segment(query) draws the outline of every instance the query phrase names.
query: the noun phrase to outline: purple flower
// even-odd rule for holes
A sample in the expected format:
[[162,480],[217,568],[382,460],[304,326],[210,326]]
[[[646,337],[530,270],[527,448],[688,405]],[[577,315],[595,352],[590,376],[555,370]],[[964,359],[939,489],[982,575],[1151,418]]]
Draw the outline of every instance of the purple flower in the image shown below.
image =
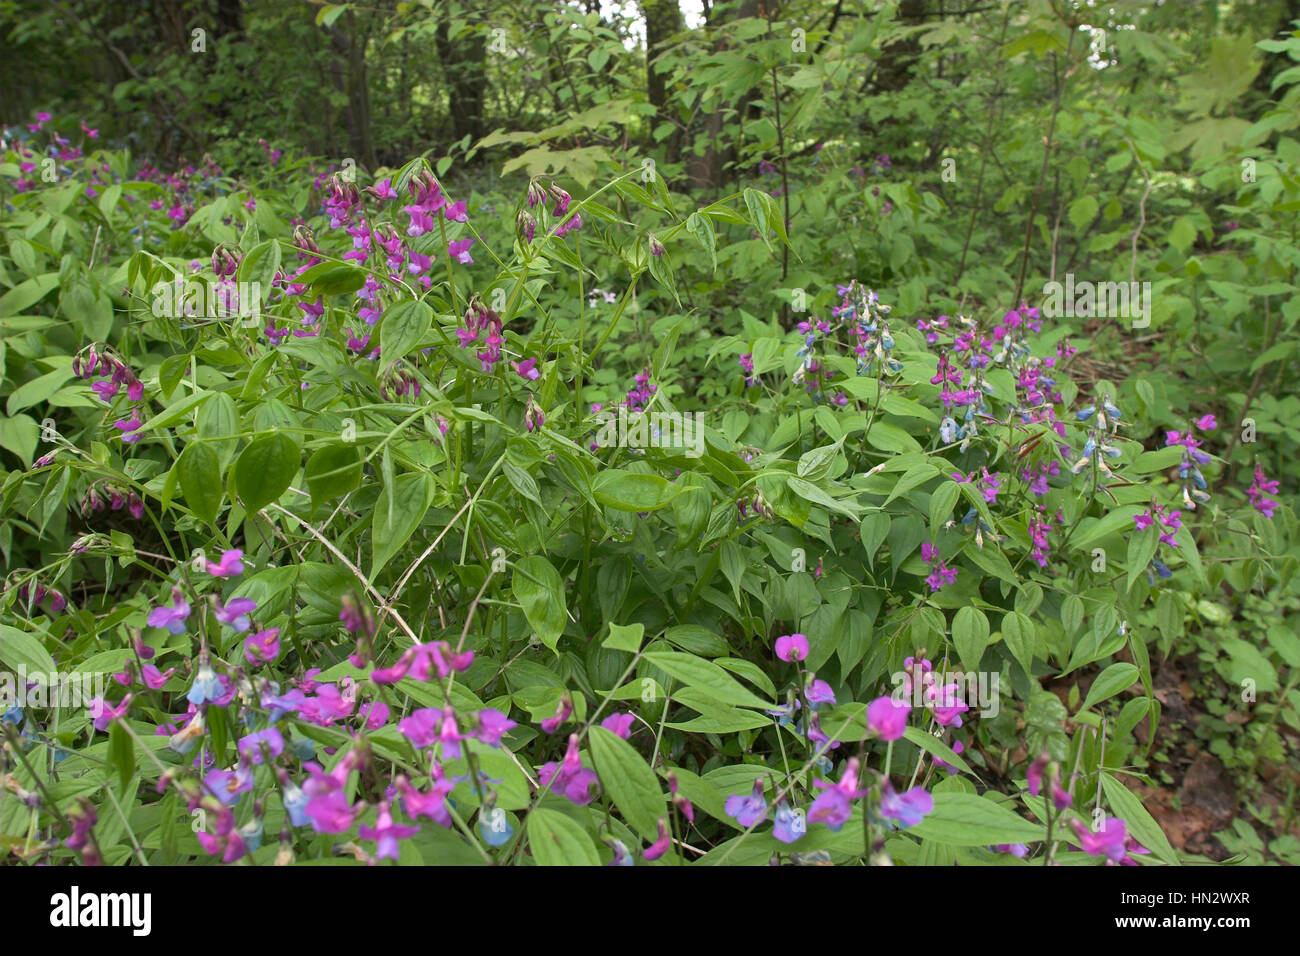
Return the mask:
[[775,644],[775,651],[778,658],[786,662],[803,661],[808,656],[809,648],[807,637],[801,633],[777,637]]
[[249,628],[250,623],[247,615],[257,608],[256,602],[246,598],[234,598],[223,606],[218,600],[216,604],[215,615],[218,621],[232,626],[237,633],[242,633]]
[[445,207],[443,214],[448,221],[467,222],[467,215],[466,202],[463,200],[451,204]]
[[807,699],[812,706],[825,703],[836,704],[836,699],[830,685],[819,679],[814,679],[809,682],[806,692]]
[[790,808],[784,800],[778,803],[775,813],[772,835],[783,843],[790,844],[796,842],[806,834],[806,822],[804,814],[800,811]]
[[183,593],[175,586],[172,591],[173,597],[173,604],[169,607],[164,606],[155,608],[151,611],[147,619],[148,626],[157,627],[165,627],[170,633],[177,634],[184,633],[185,629],[184,624],[191,612],[190,605],[185,601]]
[[494,708],[487,708],[478,713],[478,723],[472,734],[477,740],[494,747],[499,746],[504,735],[517,726],[516,722],[509,719],[507,715]]
[[395,860],[399,858],[398,840],[411,837],[419,832],[419,827],[394,824],[389,803],[385,801],[379,805],[376,826],[361,825],[358,830],[358,838],[365,840],[375,840],[377,844],[376,859],[386,858]]
[[895,792],[889,782],[885,781],[882,787],[880,803],[880,813],[882,817],[906,829],[919,824],[925,816],[933,810],[933,797],[922,787],[915,787],[900,795]]
[[890,741],[902,738],[906,729],[911,707],[902,701],[895,701],[891,696],[883,696],[872,701],[867,707],[867,729],[883,740]]
[[536,359],[529,358],[521,362],[511,362],[512,367],[519,376],[528,380],[536,380],[540,377],[540,373],[536,367]]
[[763,795],[765,779],[761,776],[755,779],[752,792],[748,795],[733,795],[726,798],[725,805],[725,812],[736,820],[742,827],[749,828],[763,821],[767,815],[768,807]]
[[244,570],[242,562],[243,551],[238,549],[224,551],[219,562],[207,561],[206,566],[207,572],[214,577],[225,578],[242,574]]
[[261,764],[264,758],[263,751],[264,745],[272,760],[280,755],[284,748],[284,740],[280,731],[273,727],[248,734],[238,741],[238,750],[242,758],[254,764]]
[[134,434],[144,423],[134,414],[131,419],[120,419],[114,422],[114,427],[124,433],[121,437],[124,442],[131,443],[135,443],[139,441],[141,436]]
[[230,771],[214,769],[205,776],[204,782],[208,789],[227,805],[232,804],[238,800],[239,795],[252,789],[254,781],[251,768],[242,760],[235,770]]
[[602,727],[625,740],[629,738],[631,729],[635,718],[631,713],[615,713],[605,718],[601,723]]
[[839,783],[831,784],[823,780],[814,780],[814,787],[824,790],[817,797],[809,809],[807,817],[809,822],[823,822],[833,831],[839,831],[850,818],[852,801],[864,795],[866,791],[858,790],[858,779],[859,765],[857,758],[851,758],[847,761],[844,773]]

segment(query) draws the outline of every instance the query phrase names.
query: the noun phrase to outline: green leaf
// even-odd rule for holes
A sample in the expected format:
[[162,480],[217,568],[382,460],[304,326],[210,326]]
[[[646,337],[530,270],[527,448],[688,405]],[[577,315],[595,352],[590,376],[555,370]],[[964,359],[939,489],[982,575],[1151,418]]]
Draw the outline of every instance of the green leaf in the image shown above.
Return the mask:
[[1178,856],[1158,824],[1135,795],[1130,792],[1119,780],[1108,773],[1103,773],[1101,783],[1108,802],[1115,815],[1125,821],[1127,831],[1140,844],[1151,851],[1155,857],[1170,865],[1179,865]]
[[1027,676],[1032,674],[1031,666],[1037,642],[1035,624],[1029,617],[1016,611],[1005,614],[1002,623],[1002,633],[1004,641],[1016,660],[1020,662]]
[[515,563],[515,569],[512,582],[512,589],[522,608],[526,618],[543,643],[554,651],[563,632],[566,619],[566,600],[563,580],[558,572],[543,555],[530,555]]
[[1131,589],[1137,578],[1145,572],[1159,545],[1158,528],[1153,526],[1144,530],[1133,533],[1128,542],[1127,557],[1128,567],[1126,589]]
[[209,525],[213,524],[221,506],[224,490],[221,474],[221,465],[217,454],[208,444],[201,442],[191,442],[183,451],[175,466],[182,492],[191,511]]
[[380,348],[385,365],[390,365],[407,354],[419,345],[430,332],[433,320],[433,310],[424,302],[405,300],[391,305],[385,312],[380,325]]
[[304,473],[314,510],[322,503],[342,496],[356,489],[361,484],[362,466],[359,453],[354,445],[347,443],[334,443],[318,449],[308,460]]
[[278,499],[289,487],[300,466],[301,455],[296,443],[286,434],[277,431],[256,438],[245,447],[237,459],[234,470],[235,486],[239,497],[250,515]]
[[117,769],[119,781],[119,792],[124,792],[135,772],[134,745],[130,735],[120,720],[113,720],[110,725],[109,764]]
[[29,677],[34,672],[48,675],[54,673],[58,668],[50,654],[35,636],[8,625],[0,625],[0,661],[15,671],[21,666],[26,667]]
[[719,704],[771,709],[774,705],[748,690],[718,665],[690,654],[671,652],[647,652],[642,658],[690,687],[699,689]]
[[930,519],[930,526],[932,533],[937,534],[939,530],[948,519],[960,494],[960,490],[957,484],[951,481],[945,481],[931,496],[929,507]]
[[934,807],[921,823],[909,829],[908,834],[954,846],[984,846],[1042,841],[1044,837],[1044,828],[1025,820],[1004,806],[974,794],[951,791],[942,791],[933,793]]
[[622,813],[625,820],[647,841],[655,841],[658,821],[665,813],[664,797],[657,778],[643,757],[625,740],[601,726],[593,726],[589,732],[588,743],[603,789]]
[[1104,669],[1093,682],[1080,710],[1086,710],[1110,698],[1129,687],[1138,680],[1139,670],[1134,664],[1125,662],[1116,662]]
[[528,472],[506,459],[502,459],[503,470],[511,486],[526,498],[542,506],[538,485],[535,480]]
[[644,625],[640,623],[625,626],[610,623],[610,634],[602,643],[602,647],[611,650],[627,651],[633,653],[639,651],[644,632]]
[[640,513],[657,510],[669,504],[683,489],[656,475],[629,472],[617,469],[608,469],[600,472],[592,482],[592,493],[596,501],[615,510]]
[[561,812],[545,808],[536,808],[527,817],[527,830],[531,852],[539,866],[598,866],[600,862],[597,850],[587,832],[576,822]]
[[433,497],[434,483],[432,476],[426,473],[406,473],[396,477],[393,483],[385,485],[375,506],[372,527],[372,560],[370,575],[372,579],[406,543],[421,523]]
[[953,641],[963,666],[969,671],[977,671],[990,636],[990,625],[985,613],[974,606],[964,606],[957,611],[952,626]]

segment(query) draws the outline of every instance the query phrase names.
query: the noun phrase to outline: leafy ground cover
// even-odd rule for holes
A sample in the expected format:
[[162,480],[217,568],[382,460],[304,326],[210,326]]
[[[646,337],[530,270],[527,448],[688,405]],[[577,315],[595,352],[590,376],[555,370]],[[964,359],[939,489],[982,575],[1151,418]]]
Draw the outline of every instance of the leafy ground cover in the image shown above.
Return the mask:
[[[1001,22],[1005,46],[985,92],[1073,68],[1097,73],[1031,118],[1007,122],[1008,192],[986,199],[978,142],[926,166],[917,143],[872,152],[874,137],[836,124],[834,104],[854,97],[838,67],[882,39],[869,18],[792,64],[789,37],[753,16],[711,26],[725,44],[700,54],[693,33],[661,55],[678,98],[722,75],[776,84],[770,125],[739,139],[734,182],[689,189],[676,174],[690,159],[651,161],[607,145],[638,113],[605,100],[551,130],[493,132],[458,150],[384,165],[318,159],[285,145],[162,167],[102,138],[93,118],[40,110],[2,140],[4,388],[0,661],[4,667],[2,853],[21,863],[793,864],[1158,865],[1238,859],[1294,864],[1298,716],[1294,394],[1297,161],[1295,69],[1278,75],[1255,123],[1226,124],[1217,103],[1178,101],[1203,138],[1182,143],[1101,93],[1177,59],[1143,28],[1122,41],[1114,72],[1091,63],[1078,22],[1009,14],[926,43],[960,59]],[[1300,58],[1300,33],[1254,41],[1220,38],[1203,65],[1212,74],[1234,48]],[[1004,255],[983,215],[1027,206]],[[978,192],[961,220],[952,183]],[[893,108],[920,111],[922,94],[909,87]],[[1053,135],[1095,154],[1053,151]]]

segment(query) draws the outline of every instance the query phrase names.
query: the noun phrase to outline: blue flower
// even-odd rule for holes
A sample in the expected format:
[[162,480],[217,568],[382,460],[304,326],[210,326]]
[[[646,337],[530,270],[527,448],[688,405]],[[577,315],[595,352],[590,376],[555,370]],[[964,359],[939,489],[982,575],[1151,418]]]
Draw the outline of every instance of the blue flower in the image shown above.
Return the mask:
[[479,812],[478,829],[480,834],[489,846],[498,847],[504,845],[515,832],[504,810],[498,807],[494,807]]
[[777,806],[772,834],[777,839],[788,844],[794,843],[806,834],[806,821],[804,812],[791,808],[782,800]]
[[210,665],[205,659],[200,665],[193,684],[186,696],[188,701],[196,706],[218,699],[225,693],[225,689]]

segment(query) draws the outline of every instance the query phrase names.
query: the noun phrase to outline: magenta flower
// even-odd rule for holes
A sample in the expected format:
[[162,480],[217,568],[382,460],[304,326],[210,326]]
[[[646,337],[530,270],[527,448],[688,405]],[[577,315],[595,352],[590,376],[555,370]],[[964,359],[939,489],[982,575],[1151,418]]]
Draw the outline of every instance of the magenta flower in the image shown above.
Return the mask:
[[749,795],[740,794],[727,797],[724,807],[727,814],[736,819],[740,826],[749,828],[762,822],[767,816],[768,807],[763,795],[764,789],[764,778],[760,776],[755,779],[752,791]]
[[1089,855],[1106,857],[1107,865],[1136,865],[1136,861],[1131,858],[1130,852],[1139,854],[1150,852],[1128,838],[1125,821],[1109,816],[1098,831],[1092,832],[1079,819],[1072,819],[1070,822],[1082,850]]
[[1027,770],[1027,784],[1031,795],[1038,796],[1042,786],[1042,778],[1049,765],[1050,761],[1049,755],[1045,752],[1036,757]]
[[159,667],[146,662],[142,667],[141,679],[147,688],[154,690],[161,689],[168,681],[175,672],[175,668],[170,668],[165,672],[160,672]]
[[943,727],[962,726],[961,714],[969,711],[969,706],[956,696],[961,685],[954,683],[940,688],[934,684],[925,689],[926,705],[931,708],[938,723]]
[[910,705],[886,695],[872,701],[867,708],[867,724],[869,732],[873,733],[883,740],[890,741],[903,738],[911,710]]
[[807,658],[809,651],[809,644],[806,636],[802,634],[793,634],[777,637],[775,644],[775,651],[778,658],[786,662],[801,661]]
[[1279,481],[1267,479],[1260,466],[1256,465],[1254,471],[1252,484],[1248,488],[1247,492],[1250,503],[1256,510],[1267,518],[1271,519],[1278,504],[1275,500],[1265,497],[1268,494],[1277,494],[1279,489]]
[[568,718],[571,714],[573,709],[572,701],[566,693],[559,701],[555,713],[552,717],[543,719],[540,724],[543,731],[547,733],[554,733]]
[[435,733],[441,717],[441,710],[436,708],[423,708],[413,712],[397,724],[398,731],[409,740],[415,746],[422,749],[432,746],[436,738]]
[[132,694],[128,694],[115,706],[100,697],[93,698],[89,703],[89,711],[92,718],[94,728],[99,731],[107,731],[112,721],[122,718],[126,713],[132,698]]
[[626,740],[630,737],[630,731],[635,719],[631,713],[615,713],[605,718],[600,724],[603,728]]
[[239,548],[224,551],[219,562],[207,561],[206,566],[207,572],[214,577],[225,578],[243,574],[244,568],[242,561],[243,552]]
[[925,816],[933,810],[933,797],[922,787],[915,787],[900,795],[895,792],[887,780],[883,783],[880,804],[880,813],[882,817],[905,829],[919,824]]
[[582,765],[579,751],[577,734],[571,734],[564,760],[558,764],[554,762],[548,762],[539,770],[539,782],[543,787],[550,786],[561,793],[572,802],[579,805],[589,804],[599,792],[599,782],[596,773]]
[[661,858],[671,845],[671,838],[663,818],[659,818],[657,822],[657,839],[644,852],[643,856],[646,861],[653,861]]
[[474,261],[470,255],[469,250],[476,241],[474,237],[470,237],[465,239],[457,240],[450,242],[448,246],[448,252],[451,258],[462,264],[472,264]]
[[279,628],[272,628],[258,632],[246,639],[245,644],[245,658],[251,664],[256,665],[271,662],[278,658],[280,650],[279,641]]
[[358,838],[365,840],[375,840],[377,844],[376,859],[386,858],[395,860],[399,858],[398,840],[413,836],[419,832],[419,826],[413,826],[394,824],[389,803],[385,801],[379,805],[376,826],[361,825],[358,830]]
[[1217,420],[1213,414],[1207,414],[1196,420],[1193,423],[1195,427],[1203,431],[1215,430],[1217,427]]
[[350,807],[346,798],[341,790],[334,790],[326,794],[312,797],[306,804],[305,811],[317,833],[343,833],[350,829],[357,815],[363,811],[364,807]]
[[384,702],[372,702],[361,706],[358,711],[358,715],[362,720],[366,730],[376,730],[386,725],[390,714],[390,708]]
[[467,211],[466,202],[463,200],[450,204],[443,209],[443,214],[448,221],[462,222],[467,222]]
[[540,377],[540,373],[536,367],[536,359],[529,358],[521,362],[511,362],[512,367],[519,376],[528,380],[536,380]]
[[433,783],[429,792],[423,793],[414,788],[404,776],[397,779],[396,785],[401,795],[403,806],[408,816],[415,818],[424,816],[444,827],[451,827],[453,822],[449,809],[446,804],[446,797],[454,788],[455,784],[445,778],[443,770],[439,764],[433,763]]

